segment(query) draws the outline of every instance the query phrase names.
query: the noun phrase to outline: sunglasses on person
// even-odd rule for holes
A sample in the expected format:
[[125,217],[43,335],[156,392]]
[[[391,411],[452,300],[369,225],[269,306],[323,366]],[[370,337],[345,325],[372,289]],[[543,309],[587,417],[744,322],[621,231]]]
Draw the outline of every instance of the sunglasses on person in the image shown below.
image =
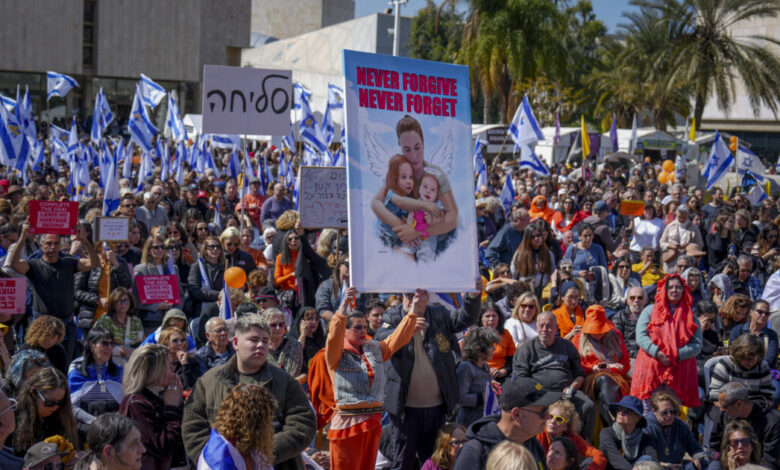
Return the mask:
[[206,245],[206,249],[209,250],[217,250],[221,249],[221,246],[219,245]]
[[767,310],[764,310],[754,309],[754,312],[758,314],[759,315],[766,316],[770,316],[771,314],[771,312]]
[[751,439],[746,437],[747,438],[733,439],[729,439],[729,445],[733,448],[735,449],[741,447],[745,448],[752,445],[752,443]]
[[150,247],[153,250],[162,250],[163,248],[163,246],[161,245],[154,245]]
[[229,247],[238,247],[239,245],[239,243],[232,242],[228,242],[224,244],[226,245],[224,246]]
[[670,410],[657,411],[656,413],[661,416],[676,416],[678,415],[678,411],[674,409],[668,409]]
[[181,245],[177,245],[179,244],[175,245],[170,245],[166,246],[166,249],[171,250],[179,250],[181,249]]
[[52,400],[47,398],[38,390],[35,391],[45,407],[59,407],[63,406],[66,402],[66,398],[64,397],[59,400]]
[[129,298],[124,298],[116,301],[117,304],[129,304],[130,301]]
[[534,304],[520,304],[519,307],[519,309],[523,310],[536,309],[536,305]]
[[113,342],[108,340],[101,340],[103,341],[98,341],[93,343],[94,345],[99,346],[105,347],[109,347],[113,346]]
[[617,269],[630,269],[630,266],[626,265],[619,265],[618,264]]
[[560,424],[566,424],[569,422],[568,421],[565,417],[554,415],[549,418],[554,422]]
[[467,441],[468,440],[463,440],[451,439],[449,443],[451,447],[460,447],[464,445]]

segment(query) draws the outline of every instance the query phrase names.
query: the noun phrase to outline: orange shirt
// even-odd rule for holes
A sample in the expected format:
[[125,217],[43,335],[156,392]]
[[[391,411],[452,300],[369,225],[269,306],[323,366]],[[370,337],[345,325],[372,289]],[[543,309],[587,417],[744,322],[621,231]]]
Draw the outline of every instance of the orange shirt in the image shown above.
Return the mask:
[[[514,341],[510,333],[505,328],[499,342],[494,344],[495,350],[492,360],[488,361],[487,362],[490,368],[502,369],[506,364],[506,358],[511,357],[515,354],[516,348]],[[509,373],[511,373],[510,369]]]
[[553,314],[555,315],[560,332],[560,336],[563,338],[578,325],[582,325],[585,321],[585,317],[584,313],[579,305],[576,307],[575,318],[576,321],[573,324],[569,313],[564,303],[557,309],[553,310]]
[[294,275],[295,265],[299,251],[291,252],[291,264],[283,265],[281,261],[281,254],[277,255],[274,273],[274,284],[281,290],[296,290],[297,286],[297,280]]

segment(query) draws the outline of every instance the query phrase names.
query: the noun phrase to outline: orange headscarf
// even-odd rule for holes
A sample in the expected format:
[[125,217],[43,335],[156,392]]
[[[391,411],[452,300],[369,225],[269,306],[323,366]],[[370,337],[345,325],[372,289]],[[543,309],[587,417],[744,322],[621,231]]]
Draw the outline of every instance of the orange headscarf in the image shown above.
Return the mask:
[[543,196],[539,195],[533,198],[529,211],[530,219],[540,218],[544,219],[547,223],[552,223],[552,219],[555,212],[551,207],[550,209],[547,199]]

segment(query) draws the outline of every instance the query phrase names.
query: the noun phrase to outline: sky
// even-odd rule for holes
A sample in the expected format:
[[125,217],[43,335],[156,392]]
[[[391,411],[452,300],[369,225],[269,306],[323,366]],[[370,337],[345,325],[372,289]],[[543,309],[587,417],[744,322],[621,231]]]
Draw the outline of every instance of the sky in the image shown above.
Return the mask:
[[[630,0],[591,0],[597,17],[603,21],[607,27],[609,32],[614,33],[617,29],[617,25],[623,22],[622,13],[630,8],[628,4]],[[360,17],[377,12],[382,12],[390,6],[388,0],[356,0],[355,13],[355,17]],[[414,16],[419,9],[423,8],[427,4],[426,0],[409,0],[408,4],[402,5],[401,12],[403,16]],[[443,0],[433,0],[438,5]]]

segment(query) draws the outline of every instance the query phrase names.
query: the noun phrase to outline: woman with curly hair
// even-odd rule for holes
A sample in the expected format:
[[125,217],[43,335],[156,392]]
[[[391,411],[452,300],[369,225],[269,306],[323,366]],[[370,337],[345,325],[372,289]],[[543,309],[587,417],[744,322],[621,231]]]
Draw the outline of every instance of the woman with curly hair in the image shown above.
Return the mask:
[[33,445],[51,436],[60,435],[72,444],[77,445],[77,436],[76,425],[71,404],[68,383],[64,374],[51,366],[38,371],[28,380],[23,382],[17,395],[16,428],[12,440],[12,446],[17,456],[24,456],[27,450]]
[[248,470],[271,470],[273,460],[273,417],[276,407],[276,401],[271,393],[262,385],[240,384],[234,387],[220,406],[208,441],[199,458],[198,468],[209,468],[213,470],[226,470],[240,468]]
[[446,470],[453,469],[458,452],[466,441],[466,428],[460,424],[450,423],[442,425],[437,438],[432,456],[423,464],[421,470]]
[[577,453],[585,459],[591,459],[585,470],[605,470],[607,463],[606,458],[602,452],[588,443],[577,431],[582,424],[573,403],[568,400],[560,400],[549,406],[545,431],[536,437],[546,454],[549,451],[553,442],[564,437],[570,439],[576,447]]
[[65,325],[61,320],[53,316],[47,315],[43,315],[34,320],[25,333],[24,344],[20,346],[20,350],[31,349],[35,349],[44,353],[47,357],[52,366],[64,374],[67,372],[69,365],[65,357],[65,350],[61,344],[65,334]]
[[494,329],[482,326],[470,330],[463,341],[462,352],[462,362],[458,365],[456,372],[459,387],[458,402],[460,406],[456,420],[458,424],[468,427],[475,421],[482,417],[485,400],[485,392],[487,383],[492,385],[493,379],[488,361],[492,360],[495,350],[494,343],[498,342],[499,338]]
[[110,293],[106,314],[100,317],[95,325],[105,328],[112,333],[113,349],[112,354],[114,363],[120,366],[124,366],[135,348],[139,346],[144,339],[144,332],[142,323],[136,312],[135,299],[125,287],[117,287]]

